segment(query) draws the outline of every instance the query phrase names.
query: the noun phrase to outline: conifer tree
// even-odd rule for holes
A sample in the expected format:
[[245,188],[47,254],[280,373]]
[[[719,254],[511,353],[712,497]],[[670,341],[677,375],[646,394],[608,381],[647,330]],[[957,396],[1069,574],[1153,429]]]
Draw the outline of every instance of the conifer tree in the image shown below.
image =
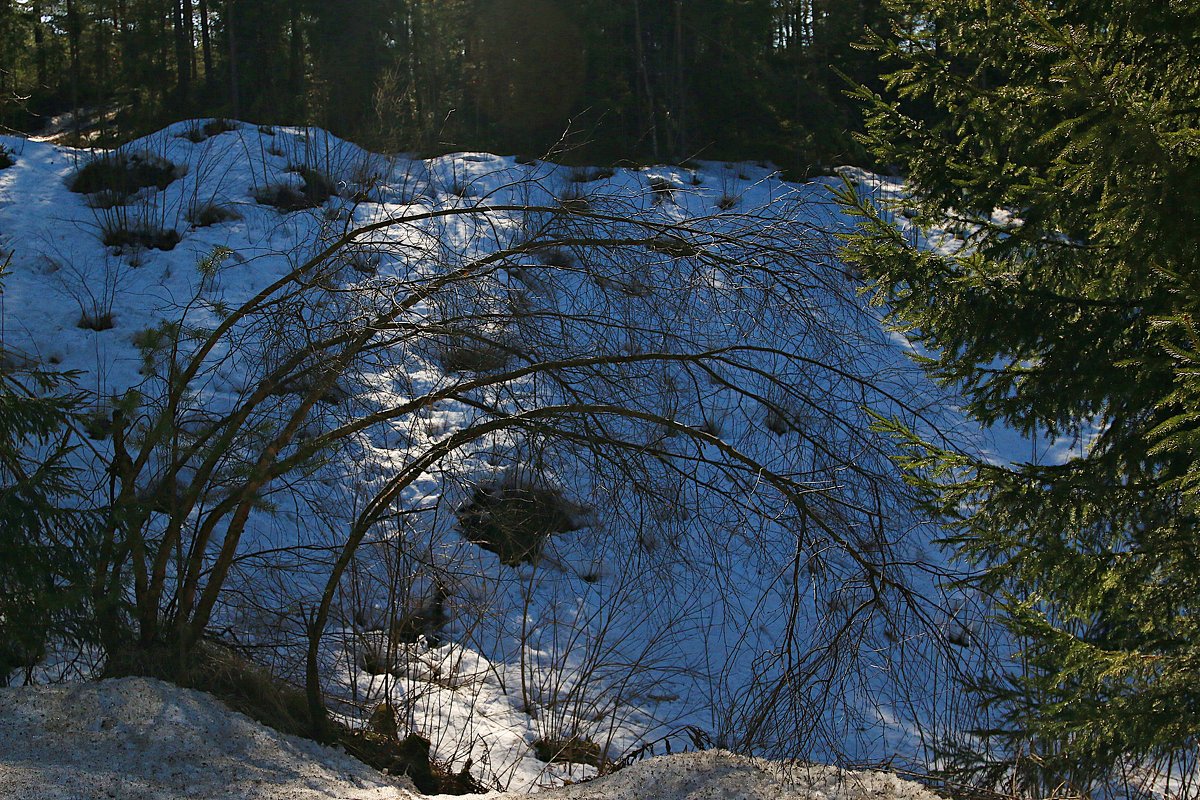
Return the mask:
[[44,658],[49,640],[91,642],[87,627],[88,565],[92,557],[91,516],[83,507],[78,482],[68,460],[72,448],[68,425],[79,405],[78,397],[64,391],[64,376],[21,365],[21,359],[5,351],[0,340],[0,686],[6,685],[16,668],[30,669]]
[[961,248],[920,249],[848,188],[842,195],[866,223],[849,241],[846,256],[864,272],[892,321],[924,350],[929,374],[963,392],[967,412],[984,424],[1003,423],[1031,436],[1075,439],[1074,456],[1059,463],[998,464],[932,445],[893,425],[908,442],[910,476],[946,527],[948,542],[978,570],[976,581],[1019,646],[971,687],[986,714],[972,741],[951,760],[981,782],[1021,781],[1028,791],[1100,792],[1131,764],[1188,764],[1200,742],[1200,568],[1197,494],[1200,490],[1200,333],[1200,194],[1200,8],[1161,0],[1016,0],[890,0],[899,21],[894,34],[871,42],[891,66],[885,97],[859,89],[869,117],[866,142],[882,162],[900,165],[909,180],[919,223],[957,225]]

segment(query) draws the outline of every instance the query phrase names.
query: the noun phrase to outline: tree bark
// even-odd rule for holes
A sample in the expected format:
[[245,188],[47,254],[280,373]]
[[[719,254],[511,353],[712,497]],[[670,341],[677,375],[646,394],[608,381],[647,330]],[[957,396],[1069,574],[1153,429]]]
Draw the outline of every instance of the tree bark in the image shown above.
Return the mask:
[[175,51],[176,81],[176,98],[177,106],[181,109],[187,108],[190,97],[192,49],[187,34],[187,27],[184,17],[184,4],[188,4],[188,12],[190,16],[190,0],[172,0],[173,32]]
[[232,116],[236,119],[240,118],[239,84],[238,67],[237,29],[236,22],[237,15],[236,10],[236,0],[228,0],[226,7],[226,24],[228,36],[228,52],[230,80],[230,106]]
[[199,0],[199,7],[201,34],[202,51],[205,81],[206,85],[211,85],[213,73],[213,62],[208,5],[208,0]]

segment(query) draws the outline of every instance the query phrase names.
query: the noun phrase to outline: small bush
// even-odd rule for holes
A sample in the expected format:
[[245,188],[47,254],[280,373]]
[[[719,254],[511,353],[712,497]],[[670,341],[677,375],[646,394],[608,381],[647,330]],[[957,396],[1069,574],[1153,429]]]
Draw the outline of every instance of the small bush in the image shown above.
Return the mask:
[[131,154],[117,153],[99,156],[86,164],[75,174],[70,183],[70,190],[77,193],[90,194],[101,192],[110,192],[122,198],[127,198],[141,189],[152,187],[163,189],[180,176],[179,170],[167,159],[147,154]]
[[726,211],[735,207],[738,203],[738,197],[734,195],[723,193],[717,201],[715,205],[719,210]]
[[156,326],[147,328],[134,332],[130,338],[131,342],[141,355],[143,363],[143,374],[149,373],[153,368],[158,357],[173,346],[178,340],[180,326],[176,323],[164,322]]
[[502,564],[511,566],[537,562],[547,538],[551,535],[578,529],[573,517],[574,509],[561,494],[551,489],[525,484],[512,485],[482,484],[475,488],[470,499],[456,510],[459,528],[466,539],[498,555]]
[[6,169],[13,166],[15,163],[13,156],[13,152],[7,147],[0,146],[0,170]]
[[207,227],[227,222],[242,219],[241,215],[235,210],[228,206],[220,205],[214,202],[207,202],[194,205],[188,215],[189,220],[195,227]]
[[290,212],[315,208],[325,203],[335,192],[336,188],[331,178],[317,170],[305,167],[295,169],[304,182],[301,188],[286,183],[272,184],[256,189],[253,193],[255,200],[260,204],[273,206],[284,212]]
[[120,224],[104,228],[102,241],[106,246],[115,247],[121,250],[126,248],[145,249],[156,249],[164,251],[172,251],[181,240],[180,234],[172,229],[161,229],[145,225],[140,225],[132,227],[125,227]]

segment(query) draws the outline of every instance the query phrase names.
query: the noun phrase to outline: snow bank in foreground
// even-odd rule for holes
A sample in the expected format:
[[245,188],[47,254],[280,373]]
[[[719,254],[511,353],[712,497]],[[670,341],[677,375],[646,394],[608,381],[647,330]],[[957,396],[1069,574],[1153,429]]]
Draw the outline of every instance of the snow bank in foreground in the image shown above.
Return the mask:
[[820,765],[791,765],[739,756],[723,751],[706,751],[660,757],[636,764],[617,773],[589,782],[540,793],[539,800],[550,798],[566,800],[803,800],[862,800],[884,798],[891,800],[939,800],[938,796],[918,784],[881,772],[851,772]]
[[[416,796],[407,780],[389,779],[340,752],[270,730],[240,714],[229,711],[211,696],[149,679],[131,678],[93,683],[0,690],[0,797],[48,800],[90,800],[96,798],[151,800],[238,798],[242,800],[298,800],[324,798],[343,800],[409,800]],[[788,766],[713,751],[654,758],[605,778],[542,793],[544,799],[700,800],[704,798],[743,798],[747,800],[853,800],[886,796],[898,800],[935,800],[935,795],[886,773],[849,773],[826,767]]]
[[278,733],[224,707],[211,696],[150,679],[130,678],[95,683],[0,689],[0,797],[51,800],[118,798],[125,800],[156,800],[230,798],[249,800],[338,798],[342,800],[390,800],[413,797],[399,787],[412,784],[389,779],[345,754],[302,739]]

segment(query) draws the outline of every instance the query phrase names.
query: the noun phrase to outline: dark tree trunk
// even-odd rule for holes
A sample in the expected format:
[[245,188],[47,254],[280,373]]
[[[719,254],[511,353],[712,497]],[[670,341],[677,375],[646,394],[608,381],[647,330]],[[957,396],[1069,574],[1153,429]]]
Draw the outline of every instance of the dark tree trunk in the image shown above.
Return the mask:
[[33,9],[34,21],[33,27],[35,48],[35,70],[37,86],[41,89],[45,89],[48,85],[45,27],[42,21],[42,14],[40,4],[36,4]]
[[228,0],[226,7],[226,24],[228,36],[228,49],[230,88],[230,105],[232,116],[236,119],[240,119],[239,83],[238,66],[238,49],[236,0]]
[[73,126],[77,140],[81,132],[80,109],[80,83],[81,79],[80,64],[80,50],[82,30],[77,4],[74,0],[66,1],[68,43],[70,64],[69,69],[70,91],[73,119]]
[[202,53],[203,59],[205,81],[206,85],[210,85],[213,77],[213,61],[208,4],[208,0],[199,0],[199,8],[201,32]]
[[304,118],[307,105],[304,94],[304,53],[299,4],[299,0],[290,0],[289,5],[290,16],[288,88],[290,96],[289,110],[299,112],[300,118]]
[[190,2],[186,0],[172,0],[173,31],[175,50],[176,78],[176,96],[177,108],[186,109],[190,98],[191,72],[191,57],[192,49],[188,38],[184,4],[189,5],[188,12],[190,16]]
[[687,140],[686,117],[687,91],[683,26],[683,0],[675,0],[673,25],[674,71],[672,107],[672,155],[675,160],[682,160],[686,155]]
[[656,161],[659,157],[659,150],[657,126],[656,122],[657,114],[646,58],[644,35],[640,10],[640,0],[632,0],[634,24],[635,52],[639,80],[638,87],[642,96],[638,103],[639,117],[638,139],[650,136],[652,155]]

